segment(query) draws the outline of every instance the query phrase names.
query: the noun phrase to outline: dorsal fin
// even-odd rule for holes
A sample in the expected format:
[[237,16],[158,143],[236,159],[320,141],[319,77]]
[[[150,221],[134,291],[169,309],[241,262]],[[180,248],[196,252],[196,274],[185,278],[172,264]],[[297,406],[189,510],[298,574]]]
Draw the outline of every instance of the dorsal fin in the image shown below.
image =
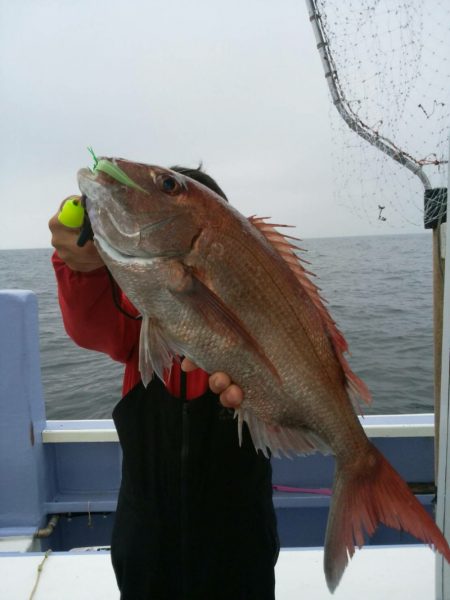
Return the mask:
[[280,227],[291,227],[286,225],[268,223],[265,218],[250,216],[249,220],[265,237],[271,245],[289,266],[291,270],[317,310],[330,341],[346,378],[346,389],[356,409],[359,409],[358,399],[363,399],[368,405],[371,401],[371,395],[365,383],[354,374],[344,355],[348,350],[347,342],[335,323],[325,305],[325,300],[321,297],[319,288],[312,282],[309,276],[316,276],[303,266],[302,262],[309,264],[308,262],[299,258],[297,251],[304,250],[288,240],[302,241],[297,238],[282,234],[275,228]]

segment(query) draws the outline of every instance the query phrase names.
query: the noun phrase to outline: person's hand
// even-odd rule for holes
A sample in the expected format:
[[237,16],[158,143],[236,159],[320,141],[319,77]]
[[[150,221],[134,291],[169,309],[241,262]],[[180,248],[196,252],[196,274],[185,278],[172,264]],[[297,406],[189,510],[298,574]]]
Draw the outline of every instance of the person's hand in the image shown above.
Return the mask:
[[59,213],[67,198],[62,203],[60,209],[49,221],[49,228],[52,234],[51,243],[56,250],[59,256],[73,271],[88,272],[104,266],[104,264],[97,251],[92,241],[89,241],[82,247],[77,246],[77,242],[81,228],[70,228],[65,226],[59,222],[58,217]]
[[[209,378],[209,384],[210,388],[214,393],[219,394],[220,401],[222,405],[228,408],[239,408],[243,400],[243,391],[238,385],[234,384],[226,373],[222,372],[214,372]],[[184,358],[181,364],[182,371],[189,372],[199,368],[191,360]]]

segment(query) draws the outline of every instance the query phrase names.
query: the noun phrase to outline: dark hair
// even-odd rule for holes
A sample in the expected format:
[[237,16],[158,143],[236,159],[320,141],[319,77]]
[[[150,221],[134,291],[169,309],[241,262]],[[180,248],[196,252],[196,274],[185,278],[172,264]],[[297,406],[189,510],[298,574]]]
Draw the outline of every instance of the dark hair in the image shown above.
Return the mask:
[[169,168],[170,169],[193,179],[201,183],[215,192],[228,202],[228,200],[223,190],[219,186],[214,179],[202,170],[202,165],[200,164],[198,168],[193,169],[193,168],[184,167],[176,165]]

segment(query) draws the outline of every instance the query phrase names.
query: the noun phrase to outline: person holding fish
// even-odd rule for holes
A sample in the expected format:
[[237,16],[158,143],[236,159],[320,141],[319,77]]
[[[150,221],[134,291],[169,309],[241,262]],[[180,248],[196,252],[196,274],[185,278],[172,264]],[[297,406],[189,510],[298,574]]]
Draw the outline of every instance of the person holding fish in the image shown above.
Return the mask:
[[[123,598],[264,599],[274,598],[274,566],[279,551],[272,497],[269,455],[331,453],[335,456],[335,476],[324,545],[324,573],[330,593],[337,588],[352,554],[374,533],[379,523],[408,532],[437,549],[450,562],[450,545],[405,482],[366,435],[353,406],[370,400],[370,391],[352,370],[346,356],[348,346],[300,258],[297,243],[264,218],[246,217],[230,205],[215,182],[187,169],[171,169],[116,158],[94,157],[95,167],[78,171],[78,182],[99,256],[107,267],[75,273],[56,256],[54,260],[65,327],[76,343],[108,353],[125,364],[124,397],[112,411],[123,450],[123,474],[112,544],[112,560]],[[208,373],[224,373],[243,390],[236,421],[210,389]],[[178,359],[184,355],[202,368],[185,376]],[[79,241],[88,239],[87,226],[83,225]]]
[[[55,252],[52,259],[58,285],[58,295],[66,332],[79,346],[102,352],[125,364],[122,399],[112,411],[123,452],[123,471],[111,547],[112,561],[122,600],[178,599],[207,600],[273,600],[275,596],[274,568],[278,557],[279,545],[273,505],[270,460],[260,452],[256,452],[247,427],[243,427],[241,445],[237,438],[237,425],[232,413],[243,401],[243,392],[224,371],[206,373],[187,358],[173,360],[170,369],[167,363],[168,350],[159,334],[158,323],[144,319],[110,275],[95,245],[90,240],[81,247],[76,244],[80,230],[63,226],[56,213],[49,222]],[[199,182],[226,200],[226,196],[214,180],[201,170],[173,166],[172,171]],[[145,361],[146,343],[151,345],[154,376]]]

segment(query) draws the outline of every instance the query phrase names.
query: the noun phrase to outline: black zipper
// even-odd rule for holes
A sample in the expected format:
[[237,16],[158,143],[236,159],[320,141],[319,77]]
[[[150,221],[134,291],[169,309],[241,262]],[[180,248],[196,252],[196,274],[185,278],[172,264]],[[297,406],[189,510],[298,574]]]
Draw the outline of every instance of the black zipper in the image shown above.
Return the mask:
[[181,545],[181,560],[182,582],[182,598],[188,598],[188,581],[189,571],[188,567],[189,549],[188,520],[188,469],[189,447],[189,435],[188,404],[186,391],[187,383],[187,376],[185,372],[181,370],[180,381],[180,398],[182,402],[182,429],[180,472],[180,523]]

